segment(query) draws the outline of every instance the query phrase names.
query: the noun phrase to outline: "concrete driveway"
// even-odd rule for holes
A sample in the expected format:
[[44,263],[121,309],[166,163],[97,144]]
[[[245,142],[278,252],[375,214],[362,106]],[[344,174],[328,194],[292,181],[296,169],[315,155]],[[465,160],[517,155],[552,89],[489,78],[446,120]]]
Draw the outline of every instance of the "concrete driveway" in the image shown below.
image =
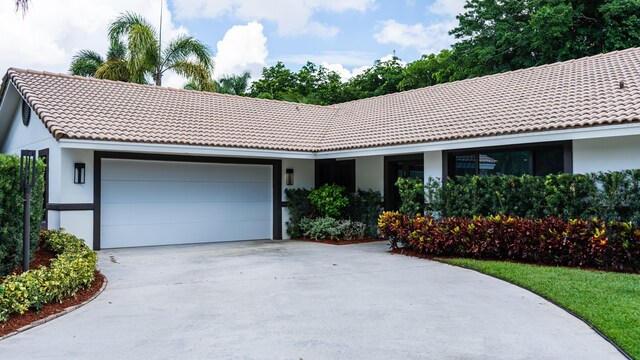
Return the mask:
[[46,324],[0,342],[0,355],[9,359],[323,359],[623,359],[615,349],[583,323],[537,296],[501,281],[470,271],[434,262],[386,253],[385,242],[340,246],[288,241],[266,241],[114,250],[100,252],[100,267],[110,281],[105,292],[92,302],[78,310]]

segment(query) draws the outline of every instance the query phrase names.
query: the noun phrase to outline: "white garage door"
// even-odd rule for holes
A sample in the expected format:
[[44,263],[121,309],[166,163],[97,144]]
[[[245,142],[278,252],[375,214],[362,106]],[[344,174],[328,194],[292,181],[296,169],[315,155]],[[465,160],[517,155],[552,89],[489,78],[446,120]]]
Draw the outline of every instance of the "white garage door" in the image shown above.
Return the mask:
[[101,179],[101,248],[108,248],[212,242],[241,240],[268,239],[272,238],[272,204],[271,165],[246,165],[103,159]]

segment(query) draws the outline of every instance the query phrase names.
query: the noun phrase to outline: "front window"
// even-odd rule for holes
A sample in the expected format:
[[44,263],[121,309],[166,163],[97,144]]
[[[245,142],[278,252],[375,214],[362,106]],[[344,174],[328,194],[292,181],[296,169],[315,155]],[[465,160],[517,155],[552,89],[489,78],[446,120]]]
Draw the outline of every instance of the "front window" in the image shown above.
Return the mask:
[[564,172],[564,144],[552,145],[536,146],[502,149],[478,150],[458,153],[456,152],[449,153],[449,176],[480,175],[480,176],[493,175],[510,175],[519,176],[528,174],[529,175],[543,176],[551,174]]

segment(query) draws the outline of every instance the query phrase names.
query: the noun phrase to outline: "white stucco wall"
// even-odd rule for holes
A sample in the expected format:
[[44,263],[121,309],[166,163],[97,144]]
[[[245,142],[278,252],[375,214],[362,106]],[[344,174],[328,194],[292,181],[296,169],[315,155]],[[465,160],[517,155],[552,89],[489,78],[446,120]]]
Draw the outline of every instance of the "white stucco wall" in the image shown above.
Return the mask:
[[[72,149],[61,149],[61,162],[59,167],[60,171],[61,189],[60,203],[93,203],[93,157],[94,155],[92,150]],[[85,163],[85,184],[74,184],[75,163]]]
[[[283,201],[287,201],[284,190],[290,188],[306,188],[310,189],[314,187],[315,183],[315,164],[314,160],[288,159],[282,159],[282,183],[283,187],[282,192],[282,197]],[[286,230],[286,223],[289,219],[288,209],[283,207],[282,210],[282,233],[283,239],[289,239]],[[294,169],[294,184],[289,186],[285,184],[285,175],[286,169]]]
[[66,232],[70,233],[83,240],[88,247],[93,248],[93,211],[60,211],[59,216],[60,228],[64,228]]
[[59,146],[57,142],[46,128],[42,122],[32,110],[31,114],[31,118],[28,126],[25,126],[22,121],[22,114],[21,107],[17,106],[13,114],[10,127],[0,149],[2,153],[9,154],[19,155],[21,150],[27,149],[32,150],[38,150],[48,148],[52,151],[51,147],[59,150]]
[[628,169],[640,169],[640,135],[581,140],[573,140],[573,173],[582,173],[602,171],[614,171]]
[[370,189],[380,191],[380,193],[384,195],[384,156],[369,156],[367,157],[360,157],[355,159],[356,163],[356,188],[359,188],[363,190],[368,190]]
[[442,151],[432,151],[428,152],[424,152],[424,176],[426,181],[429,177],[442,179],[443,175],[442,172],[443,162],[442,155]]

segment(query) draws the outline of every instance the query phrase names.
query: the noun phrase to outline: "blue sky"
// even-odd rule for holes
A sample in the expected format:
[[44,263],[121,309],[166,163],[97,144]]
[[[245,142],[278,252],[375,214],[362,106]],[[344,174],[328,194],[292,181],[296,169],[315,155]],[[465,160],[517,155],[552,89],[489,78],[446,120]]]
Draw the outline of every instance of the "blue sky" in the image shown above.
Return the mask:
[[[282,60],[290,68],[297,69],[308,60],[339,72],[345,80],[369,66],[377,59],[388,57],[394,51],[404,61],[413,61],[423,54],[449,47],[453,39],[446,33],[456,24],[455,15],[462,10],[465,0],[199,0],[85,0],[31,0],[31,7],[25,17],[14,12],[10,1],[0,2],[0,66],[3,72],[9,66],[66,73],[71,56],[80,49],[90,48],[104,53],[107,47],[106,28],[109,22],[123,11],[137,12],[148,18],[152,23],[158,23],[161,5],[164,13],[163,30],[165,40],[179,34],[191,34],[211,46],[216,64],[215,76],[250,70],[254,78],[259,77],[261,68]],[[168,74],[165,84],[179,88],[184,80],[174,74]]]

